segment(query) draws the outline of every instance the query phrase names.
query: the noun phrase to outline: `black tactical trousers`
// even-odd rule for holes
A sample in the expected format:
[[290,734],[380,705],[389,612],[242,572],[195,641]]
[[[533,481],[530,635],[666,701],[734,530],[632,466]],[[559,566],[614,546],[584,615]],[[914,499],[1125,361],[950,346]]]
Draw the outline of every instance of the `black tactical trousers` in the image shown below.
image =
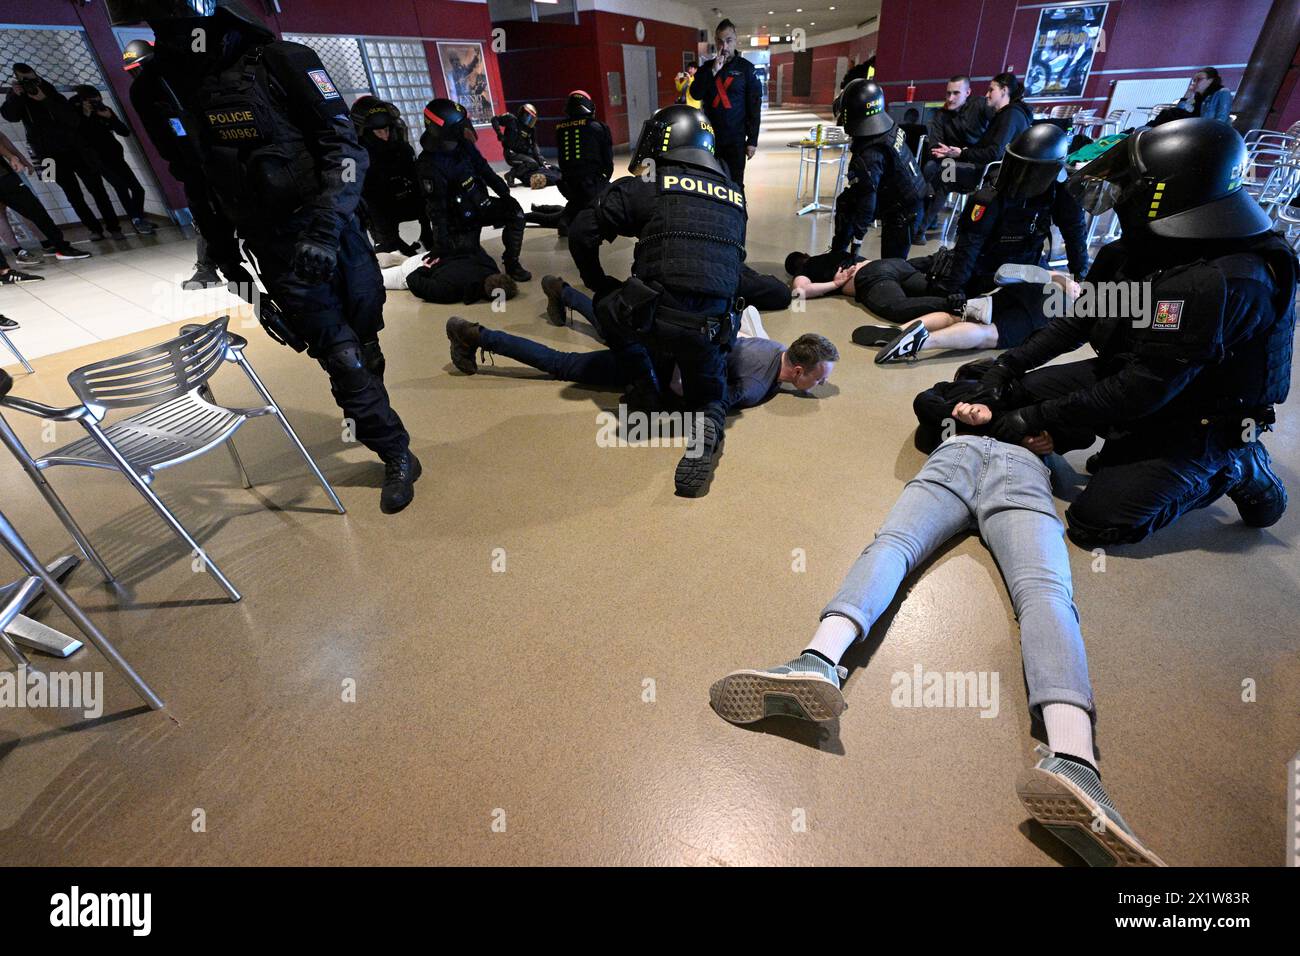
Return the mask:
[[337,267],[326,282],[308,283],[297,276],[292,267],[293,250],[305,222],[292,221],[287,228],[270,235],[246,239],[246,245],[274,303],[283,311],[286,321],[308,344],[307,354],[318,360],[329,374],[333,396],[347,419],[353,422],[356,438],[385,461],[406,451],[410,437],[390,403],[381,375],[375,373],[385,291],[372,246],[354,216],[340,233]]
[[[681,373],[684,409],[701,413],[714,420],[720,430],[724,427],[728,404],[726,351],[734,340],[739,316],[725,316],[720,319],[722,325],[713,336],[706,329],[691,328],[664,320],[660,312],[647,331],[631,331],[614,319],[609,307],[612,294],[596,304],[600,328],[614,353],[623,377],[634,387],[644,391],[652,389],[666,398],[669,393],[669,382],[661,379],[665,362],[674,363]],[[689,313],[696,303],[689,298],[682,298],[673,303],[675,307]],[[699,313],[702,318],[709,313],[704,311]]]
[[480,207],[475,220],[478,226],[502,227],[503,259],[506,264],[517,263],[521,252],[526,222],[522,209],[518,203],[513,200],[507,200],[494,196],[485,206]]

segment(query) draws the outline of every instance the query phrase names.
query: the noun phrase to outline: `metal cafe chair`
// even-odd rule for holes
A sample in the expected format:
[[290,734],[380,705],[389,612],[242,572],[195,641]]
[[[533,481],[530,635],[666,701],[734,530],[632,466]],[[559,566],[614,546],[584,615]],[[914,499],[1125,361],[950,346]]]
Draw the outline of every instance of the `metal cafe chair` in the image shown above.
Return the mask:
[[[958,224],[965,208],[969,193],[951,192],[948,197],[952,202],[952,210],[943,225],[940,237],[940,244],[943,248],[955,244]],[[986,165],[982,173],[975,191],[985,185],[996,181],[996,175],[1001,165],[1001,160],[995,160]]]
[[[225,445],[240,473],[245,489],[253,486],[233,444],[233,434],[253,417],[274,416],[340,514],[346,513],[341,502],[243,352],[248,340],[227,330],[228,315],[203,325],[186,325],[179,336],[160,344],[79,368],[68,375],[68,382],[81,404],[60,409],[10,395],[0,399],[0,407],[24,412],[49,421],[76,421],[86,430],[87,436],[39,458],[33,458],[0,416],[0,442],[8,446],[86,555],[111,582],[113,577],[41,473],[59,465],[117,470],[131,483],[176,535],[183,540],[210,571],[232,601],[240,601],[240,593],[150,486],[159,472]],[[265,404],[255,408],[231,408],[216,403],[209,381],[227,361],[241,368]],[[130,408],[144,409],[112,424],[103,423],[109,411]]]
[[14,344],[4,329],[0,327],[0,340],[19,362],[28,374],[34,374],[34,370],[25,357]]
[[[4,514],[0,511],[0,542],[25,572],[25,577],[0,589],[0,647],[18,668],[29,666],[27,657],[7,632],[21,617],[24,610],[42,595],[47,595],[77,626],[85,636],[123,677],[151,709],[162,710],[165,704],[140,677],[61,586],[58,571],[52,571],[42,564]],[[0,398],[5,397],[12,385],[12,380],[7,373],[0,371]]]

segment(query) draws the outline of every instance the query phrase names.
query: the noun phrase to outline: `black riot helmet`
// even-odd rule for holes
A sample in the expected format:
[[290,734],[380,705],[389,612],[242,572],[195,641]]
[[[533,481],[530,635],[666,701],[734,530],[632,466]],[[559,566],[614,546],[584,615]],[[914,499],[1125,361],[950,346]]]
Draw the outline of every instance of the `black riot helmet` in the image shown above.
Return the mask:
[[517,121],[521,127],[527,130],[532,130],[535,126],[537,121],[538,115],[536,108],[530,103],[526,103],[519,108],[516,114]]
[[1125,237],[1147,233],[1159,237],[1177,239],[1222,239],[1245,238],[1266,232],[1271,226],[1270,219],[1240,184],[1247,165],[1247,151],[1241,136],[1227,124],[1204,118],[1188,118],[1137,131],[1071,176],[1066,187],[1088,213],[1095,215],[1113,208],[1119,217]]
[[439,151],[449,153],[455,150],[460,143],[465,141],[465,132],[469,125],[469,118],[464,106],[451,100],[443,98],[435,98],[426,105],[423,111],[425,123],[425,133],[421,141],[425,148],[436,147]]
[[140,38],[129,41],[122,53],[124,71],[133,73],[154,57],[154,46],[150,41]]
[[566,102],[565,113],[569,119],[579,119],[594,116],[595,112],[594,103],[589,94],[582,90],[574,90],[569,95]]
[[635,174],[646,160],[678,162],[723,173],[723,167],[714,154],[715,145],[713,126],[700,110],[686,105],[673,105],[661,109],[645,122],[628,168]]
[[1062,128],[1050,122],[1034,123],[1014,139],[1007,147],[997,177],[995,188],[998,195],[1005,199],[1026,199],[1040,195],[1059,179],[1063,179],[1064,166],[1069,147],[1070,137]]
[[837,124],[844,128],[846,134],[853,137],[878,135],[893,129],[894,121],[885,111],[885,99],[883,89],[873,80],[860,78],[850,82],[837,99],[835,112]]
[[395,140],[406,141],[406,126],[397,107],[393,104],[370,95],[365,95],[356,100],[350,110],[351,118],[358,136],[362,137],[375,130],[386,129],[390,131],[390,137]]

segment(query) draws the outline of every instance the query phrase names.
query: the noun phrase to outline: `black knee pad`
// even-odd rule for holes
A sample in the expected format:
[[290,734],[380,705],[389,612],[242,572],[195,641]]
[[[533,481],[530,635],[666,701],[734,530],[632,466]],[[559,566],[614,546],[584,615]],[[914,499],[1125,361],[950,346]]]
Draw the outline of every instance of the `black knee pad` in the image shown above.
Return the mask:
[[361,343],[360,352],[363,363],[368,371],[377,377],[382,378],[386,368],[386,361],[381,349],[380,343],[376,340]]
[[367,368],[359,345],[354,342],[336,346],[319,362],[330,377],[332,385],[340,391],[347,393],[360,392],[369,386],[373,380],[373,375]]

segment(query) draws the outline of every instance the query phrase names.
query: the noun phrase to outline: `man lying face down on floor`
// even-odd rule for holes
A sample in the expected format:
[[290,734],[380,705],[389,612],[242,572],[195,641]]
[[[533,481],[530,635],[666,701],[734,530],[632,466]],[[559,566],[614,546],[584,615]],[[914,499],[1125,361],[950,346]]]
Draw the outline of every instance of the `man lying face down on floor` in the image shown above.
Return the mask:
[[[1031,710],[1044,724],[1050,750],[1039,747],[1044,759],[1019,773],[1017,791],[1028,812],[1091,865],[1164,865],[1133,833],[1102,786],[1092,737],[1096,712],[1077,611],[1072,600],[1072,580],[1062,524],[1054,505],[1047,468],[1028,445],[963,433],[941,444],[902,492],[877,533],[852,566],[834,598],[821,612],[819,626],[798,657],[773,668],[736,670],[711,685],[710,702],[720,717],[744,725],[773,715],[831,722],[847,707],[840,686],[849,674],[839,663],[852,644],[865,639],[907,578],[952,536],[977,531],[998,563],[1019,620],[1024,670]],[[928,706],[933,694],[937,703],[955,706],[979,694],[962,675],[926,675],[924,690],[920,674],[893,683],[895,706]],[[982,416],[973,406],[957,402],[946,409],[961,433],[977,430]]]
[[440,256],[431,253],[423,256],[414,256],[382,270],[385,289],[408,290],[420,298],[436,304],[473,304],[482,300],[513,299],[518,291],[516,282],[498,268],[497,262],[476,242],[473,247]]
[[[840,355],[832,342],[817,333],[804,333],[789,348],[766,337],[756,311],[747,308],[738,337],[726,357],[727,379],[727,414],[767,402],[785,384],[802,393],[827,382]],[[535,341],[488,328],[455,316],[446,323],[453,365],[467,376],[478,372],[477,351],[505,356],[547,373],[557,380],[624,390],[630,383],[610,349],[581,352],[560,352]],[[653,355],[660,381],[670,383],[671,396],[664,396],[666,409],[685,410],[681,405],[681,375],[668,354]]]

